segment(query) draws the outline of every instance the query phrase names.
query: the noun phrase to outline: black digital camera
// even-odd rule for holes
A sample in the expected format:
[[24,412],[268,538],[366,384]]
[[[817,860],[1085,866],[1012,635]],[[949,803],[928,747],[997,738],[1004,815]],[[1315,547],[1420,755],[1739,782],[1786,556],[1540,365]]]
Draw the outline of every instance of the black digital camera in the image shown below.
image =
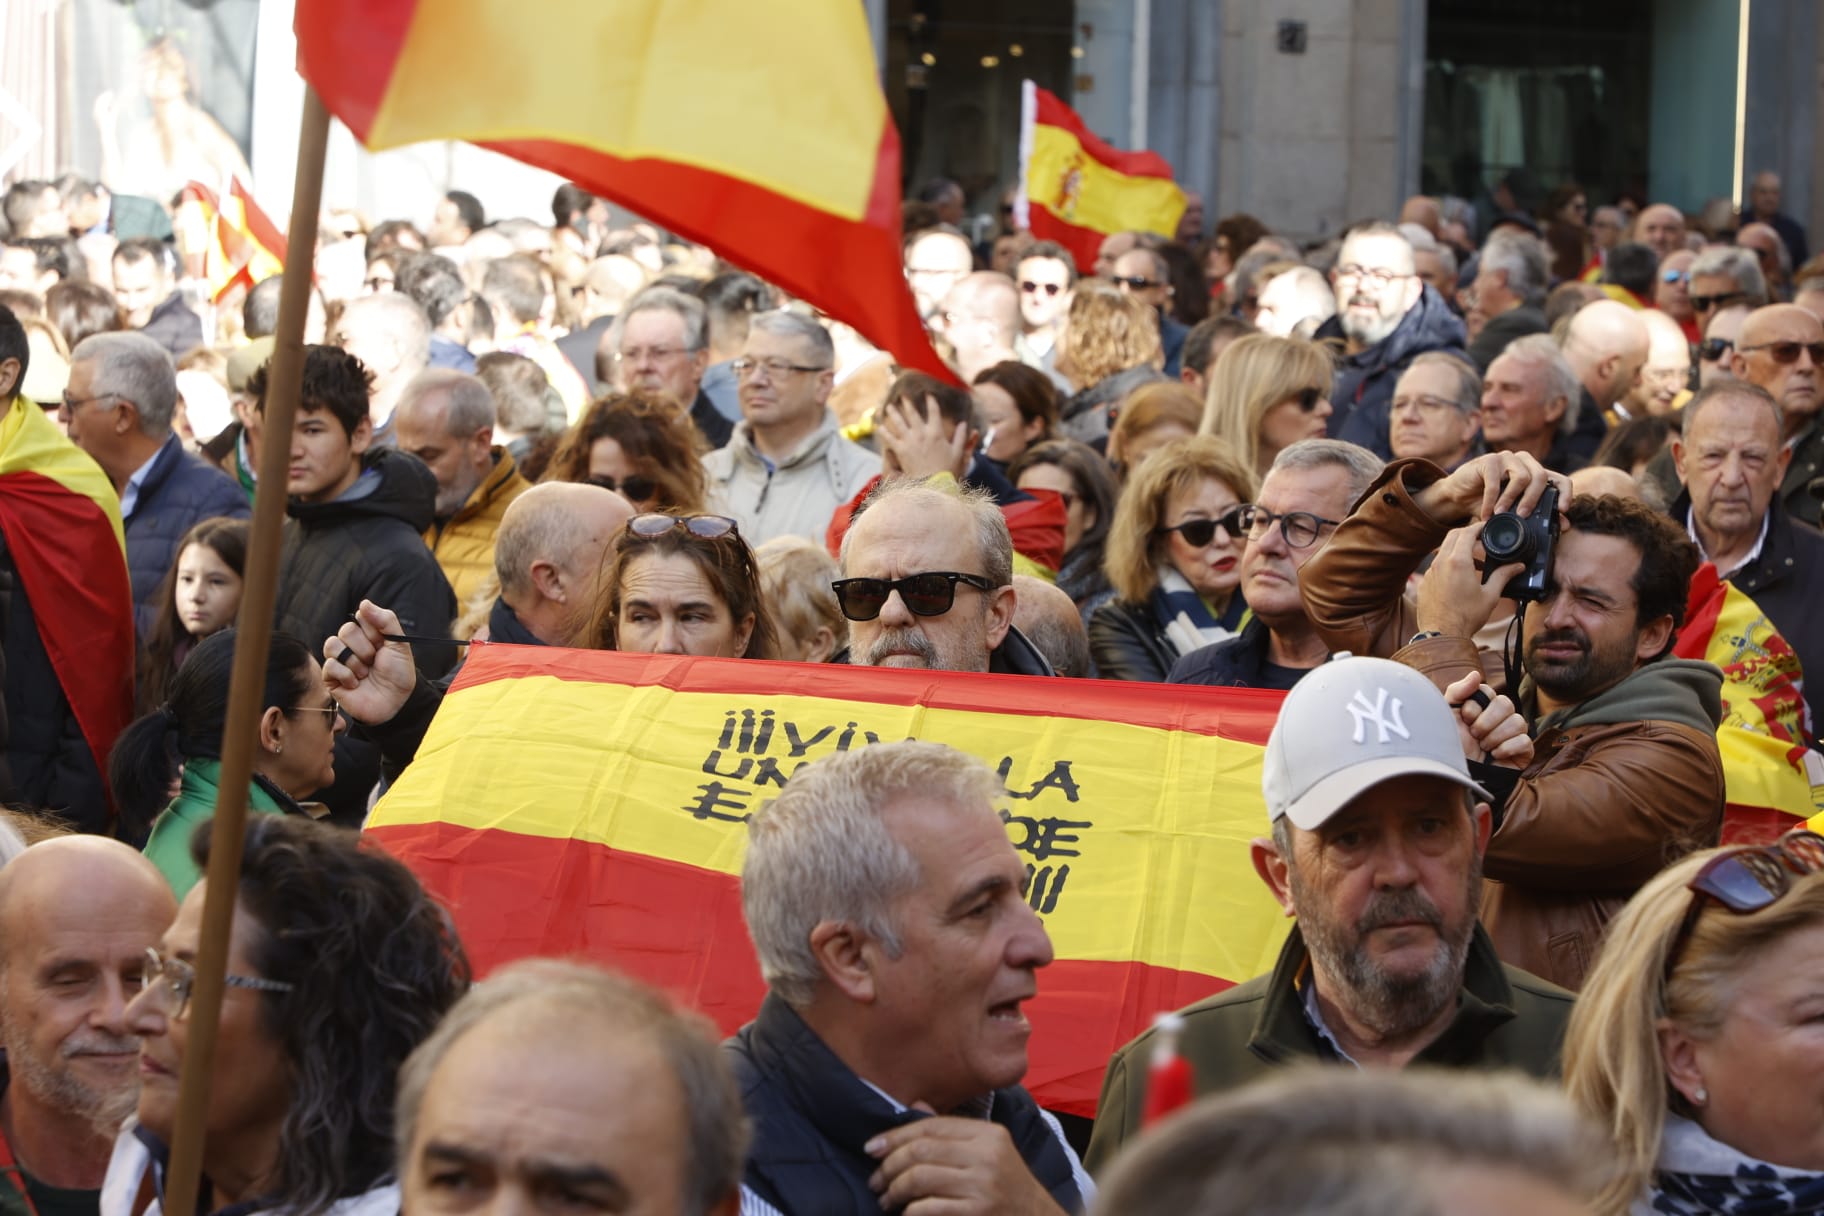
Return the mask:
[[1486,554],[1482,580],[1485,584],[1498,567],[1519,562],[1526,563],[1526,569],[1509,580],[1503,592],[1504,596],[1521,604],[1544,599],[1559,530],[1558,517],[1558,492],[1556,486],[1547,486],[1530,516],[1521,516],[1513,512],[1503,512],[1490,517],[1479,536]]

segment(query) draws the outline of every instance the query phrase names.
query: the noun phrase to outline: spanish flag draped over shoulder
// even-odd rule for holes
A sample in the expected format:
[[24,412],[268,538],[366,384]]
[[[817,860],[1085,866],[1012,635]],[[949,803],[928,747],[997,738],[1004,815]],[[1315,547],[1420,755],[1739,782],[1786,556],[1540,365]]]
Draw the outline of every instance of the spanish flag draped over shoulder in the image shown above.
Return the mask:
[[863,6],[852,0],[769,0],[765,3],[685,3],[649,0],[298,0],[296,20],[301,73],[366,146],[378,150],[426,140],[465,139],[556,173],[716,251],[851,326],[909,367],[954,379],[931,346],[904,278],[901,247],[900,142],[879,84]]
[[1029,80],[1023,83],[1021,143],[1021,181],[1015,209],[1024,208],[1026,225],[1038,239],[1056,241],[1072,253],[1082,274],[1091,274],[1104,236],[1121,231],[1146,231],[1169,237],[1174,234],[1187,202],[1165,159],[1149,151],[1125,152],[1117,150],[1088,130],[1078,114],[1054,95]]
[[132,718],[135,650],[131,596],[118,496],[100,467],[61,433],[38,406],[16,397],[0,421],[0,527],[53,668],[102,775],[116,737]]
[[237,286],[249,289],[261,281],[284,270],[286,240],[253,199],[244,183],[233,177],[224,196],[193,180],[181,192],[177,228],[187,253],[201,253],[204,277],[211,299],[218,302]]
[[1057,960],[1038,973],[1027,1088],[1051,1108],[1091,1115],[1109,1055],[1167,1011],[1269,970],[1289,923],[1251,868],[1249,840],[1269,831],[1260,782],[1261,755],[1283,694],[1260,691],[477,645],[410,766],[370,815],[366,833],[409,865],[448,906],[479,975],[523,955],[581,955],[608,963],[668,989],[731,1032],[753,1016],[765,991],[742,916],[739,882],[748,819],[803,764],[838,751],[909,737],[949,743],[998,771],[1005,793],[995,803],[1029,875],[1028,901],[1046,922]]

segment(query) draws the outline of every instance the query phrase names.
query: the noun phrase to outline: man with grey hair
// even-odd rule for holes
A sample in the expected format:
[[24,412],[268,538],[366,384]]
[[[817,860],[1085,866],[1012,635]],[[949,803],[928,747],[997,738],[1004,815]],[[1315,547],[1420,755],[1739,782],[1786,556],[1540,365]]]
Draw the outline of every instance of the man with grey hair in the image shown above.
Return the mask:
[[429,366],[432,327],[425,309],[412,297],[396,291],[356,297],[347,301],[331,332],[330,343],[356,356],[374,376],[368,408],[373,428],[372,446],[394,446],[394,414],[406,385]]
[[1432,350],[1464,351],[1466,328],[1447,303],[1418,277],[1412,247],[1398,229],[1380,222],[1358,226],[1344,237],[1331,278],[1338,313],[1316,331],[1317,341],[1334,340],[1343,346],[1330,398],[1336,407],[1329,420],[1329,435],[1369,449],[1384,459],[1389,456],[1389,407],[1398,377],[1418,354]]
[[1779,233],[1769,225],[1761,223],[1750,223],[1736,233],[1735,244],[1755,255],[1772,300],[1784,300],[1788,297],[1793,267],[1787,248]]
[[675,1213],[681,1216],[732,1216],[738,1207],[748,1127],[727,1061],[701,1016],[679,1011],[660,993],[626,977],[579,963],[530,958],[503,968],[464,995],[401,1068],[395,1125],[402,1212],[411,1216],[447,1211],[452,1173],[462,1180],[456,1192],[482,1210],[546,1206],[609,1211]]
[[744,915],[769,992],[756,1018],[725,1043],[755,1132],[743,1186],[743,1213],[898,1210],[1045,1213],[1082,1210],[1095,1191],[1056,1122],[1022,1087],[1031,1028],[1021,1007],[1037,993],[1037,972],[1054,959],[1046,929],[1023,896],[1026,872],[994,807],[1002,783],[983,762],[941,744],[907,740],[834,753],[798,769],[777,798],[752,817],[741,882]]
[[703,458],[716,509],[738,520],[743,537],[754,547],[783,534],[823,541],[835,510],[852,499],[880,470],[880,458],[844,437],[827,403],[834,383],[835,346],[827,330],[814,317],[781,308],[752,317],[741,355],[732,362],[743,416],[726,444]]
[[432,368],[420,373],[403,390],[395,413],[397,446],[424,462],[437,482],[434,521],[424,537],[455,592],[459,605],[466,605],[483,588],[493,563],[494,537],[507,506],[531,486],[519,473],[513,456],[493,442],[496,419],[495,405],[487,387],[476,377],[446,368]]
[[1481,328],[1469,345],[1469,356],[1484,375],[1497,356],[1515,339],[1549,330],[1541,308],[1549,281],[1549,259],[1544,243],[1528,233],[1511,227],[1495,229],[1486,240],[1479,257],[1469,305],[1470,328]]
[[1561,344],[1562,355],[1581,387],[1573,417],[1574,440],[1567,449],[1584,463],[1592,456],[1605,431],[1604,418],[1635,381],[1650,354],[1650,333],[1637,311],[1614,299],[1603,299],[1588,304],[1573,315]]
[[1259,288],[1255,323],[1262,332],[1281,337],[1308,338],[1336,314],[1335,294],[1322,274],[1309,266],[1295,265],[1266,279]]
[[112,332],[89,336],[76,346],[59,413],[70,439],[98,463],[119,494],[138,635],[146,640],[159,612],[158,590],[177,558],[180,541],[198,521],[215,516],[248,517],[248,499],[231,477],[187,450],[171,425],[178,398],[174,367],[168,351],[142,333]]
[[1445,352],[1428,352],[1419,356],[1397,382],[1390,412],[1390,443],[1395,459],[1423,458],[1449,469],[1480,453],[1480,441],[1482,381],[1468,360]]
[[1414,249],[1415,268],[1420,278],[1437,292],[1447,305],[1460,312],[1458,258],[1452,246],[1435,240],[1431,249]]
[[988,492],[937,479],[898,478],[883,481],[864,499],[842,541],[840,555],[841,578],[833,584],[839,606],[850,623],[850,648],[842,658],[856,665],[1052,676],[1049,661],[1014,627],[1013,544],[1004,515]]
[[616,384],[624,391],[649,394],[668,400],[674,408],[686,412],[710,449],[720,450],[728,444],[733,427],[700,388],[709,358],[707,310],[700,300],[670,287],[654,286],[641,291],[627,305],[614,326]]
[[1328,648],[1314,630],[1300,592],[1301,570],[1325,545],[1331,531],[1381,471],[1383,461],[1365,448],[1339,440],[1312,439],[1294,444],[1278,453],[1252,504],[1245,508],[1246,542],[1240,559],[1241,591],[1253,615],[1237,636],[1197,649],[1177,660],[1167,679],[1173,683],[1288,690],[1329,657]]
[[1699,326],[1706,327],[1719,309],[1739,305],[1753,309],[1765,305],[1768,301],[1766,281],[1753,252],[1736,246],[1711,246],[1696,256],[1690,268],[1690,302]]
[[[1190,1065],[1194,1094],[1226,1093],[1302,1061],[1391,1069],[1427,1064],[1476,1071],[1516,1068],[1541,1078],[1556,1077],[1561,1036],[1573,1002],[1569,994],[1501,962],[1476,913],[1494,799],[1469,769],[1465,748],[1491,756],[1483,768],[1507,771],[1532,759],[1532,745],[1510,701],[1498,696],[1485,707],[1466,701],[1479,677],[1453,684],[1456,707],[1419,672],[1384,658],[1340,657],[1317,668],[1287,695],[1269,737],[1261,769],[1270,834],[1250,844],[1255,871],[1295,923],[1272,971],[1182,1010],[1176,1052]],[[1141,1127],[1155,1030],[1117,1051],[1105,1075],[1088,1157],[1098,1171]]]
[[[1490,451],[1525,451],[1549,469],[1568,474],[1586,463],[1567,444],[1575,429],[1582,390],[1575,372],[1549,334],[1533,334],[1512,342],[1487,370],[1481,403],[1483,439]],[[1602,305],[1593,303],[1585,312]]]

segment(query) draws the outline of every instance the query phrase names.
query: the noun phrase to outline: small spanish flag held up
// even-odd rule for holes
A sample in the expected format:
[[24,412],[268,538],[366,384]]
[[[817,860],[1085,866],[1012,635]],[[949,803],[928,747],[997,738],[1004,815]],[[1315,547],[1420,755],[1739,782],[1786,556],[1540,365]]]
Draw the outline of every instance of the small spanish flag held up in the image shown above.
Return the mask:
[[1021,144],[1021,182],[1015,212],[1037,239],[1056,241],[1073,254],[1081,273],[1091,274],[1101,242],[1109,234],[1125,231],[1146,231],[1169,237],[1174,234],[1188,200],[1174,181],[1170,164],[1150,151],[1125,152],[1117,150],[1088,130],[1078,114],[1054,95],[1028,79],[1023,85]]
[[211,299],[218,302],[236,286],[248,288],[284,270],[286,239],[253,199],[245,183],[232,177],[226,194],[220,197],[201,182],[189,182],[181,193],[177,231],[187,256],[201,256],[201,277],[207,283]]
[[563,176],[713,250],[846,323],[909,367],[955,380],[930,343],[902,272],[899,139],[878,80],[864,7],[853,0],[774,0],[768,3],[689,4],[641,0],[297,0],[298,67],[326,105],[371,150],[430,140],[467,140]]

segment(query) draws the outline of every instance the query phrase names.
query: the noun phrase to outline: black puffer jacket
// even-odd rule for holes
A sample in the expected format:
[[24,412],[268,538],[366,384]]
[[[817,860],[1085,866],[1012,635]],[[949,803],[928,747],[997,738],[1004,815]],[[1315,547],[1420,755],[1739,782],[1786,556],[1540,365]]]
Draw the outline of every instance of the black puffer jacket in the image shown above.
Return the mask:
[[[1380,343],[1338,360],[1331,400],[1330,435],[1370,449],[1385,460],[1393,459],[1389,439],[1390,403],[1398,378],[1419,354],[1441,349],[1464,356],[1467,336],[1463,323],[1430,285],[1426,285],[1419,301],[1406,313],[1395,330]],[[1335,340],[1340,347],[1345,338],[1338,315],[1325,322],[1315,334],[1318,341]]]

